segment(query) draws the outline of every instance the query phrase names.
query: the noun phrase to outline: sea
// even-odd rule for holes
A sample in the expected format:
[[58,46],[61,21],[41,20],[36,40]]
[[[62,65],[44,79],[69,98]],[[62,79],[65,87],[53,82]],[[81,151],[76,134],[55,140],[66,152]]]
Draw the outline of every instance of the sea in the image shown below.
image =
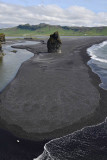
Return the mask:
[[89,60],[88,63],[88,64],[91,68],[93,72],[97,74],[100,78],[101,79],[101,83],[98,85],[105,90],[107,90],[107,41],[105,41],[99,44],[96,44],[89,48],[87,50],[88,53],[91,58],[90,62]]
[[[5,130],[1,129],[0,130],[0,160],[54,160],[107,160],[107,120],[106,120],[100,124],[86,127],[71,134],[67,135],[66,136],[54,139],[48,142],[44,141],[40,142],[36,142],[18,138],[13,135]],[[91,58],[87,63],[91,68],[93,72],[95,72],[100,77],[101,81],[101,82],[98,87],[104,88],[102,89],[107,90],[107,40],[102,43],[93,45],[93,46],[87,49],[87,53]],[[25,57],[16,67],[16,71],[11,70],[14,66],[14,63],[11,63],[13,66],[12,68],[12,65],[8,71],[9,74],[9,70],[11,76],[7,77],[8,81],[8,83],[6,80],[6,83],[3,82],[4,87],[13,79],[17,72],[19,67],[20,67],[21,63],[33,56],[32,54],[23,50],[24,51],[24,55],[22,55],[22,51],[18,49],[16,53],[10,51],[14,50],[9,46],[4,46],[4,48],[6,52],[7,60],[10,62],[9,57],[13,58],[13,62],[15,61],[14,58],[17,58],[19,52],[19,59],[21,59],[21,55]],[[1,68],[6,70],[6,59],[0,65]],[[25,53],[27,53],[28,57],[26,58]],[[9,67],[8,65],[7,70]],[[0,88],[3,89],[3,87]],[[5,79],[4,77],[3,80]]]

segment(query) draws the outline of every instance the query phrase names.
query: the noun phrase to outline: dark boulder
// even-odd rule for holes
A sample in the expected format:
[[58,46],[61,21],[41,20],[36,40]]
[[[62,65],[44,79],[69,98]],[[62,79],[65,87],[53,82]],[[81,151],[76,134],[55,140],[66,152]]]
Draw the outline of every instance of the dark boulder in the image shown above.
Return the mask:
[[0,41],[0,51],[2,51],[2,46]]
[[62,44],[61,40],[59,36],[59,33],[57,31],[55,32],[52,34],[51,34],[49,39],[48,40],[47,44],[48,52],[51,53],[61,53],[61,44]]
[[2,49],[2,45],[0,41],[0,61],[4,55]]
[[0,61],[4,55],[4,54],[2,50],[2,43],[5,42],[5,34],[4,33],[0,33]]
[[0,34],[0,42],[5,42],[5,34],[1,33]]

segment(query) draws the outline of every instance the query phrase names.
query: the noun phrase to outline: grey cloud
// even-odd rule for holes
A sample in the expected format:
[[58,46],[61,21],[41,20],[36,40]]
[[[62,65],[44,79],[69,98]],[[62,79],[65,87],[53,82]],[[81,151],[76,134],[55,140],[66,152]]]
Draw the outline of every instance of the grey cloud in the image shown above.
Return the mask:
[[3,3],[0,2],[0,28],[5,27],[9,27],[16,26],[19,24],[23,24],[27,23],[34,24],[38,24],[43,22],[45,23],[57,25],[78,26],[106,26],[107,24],[107,12],[97,13],[92,12],[92,11],[87,9],[83,7],[76,6],[72,6],[66,9],[63,9],[55,5],[48,5],[46,6],[42,5],[26,7],[17,5],[11,5]]

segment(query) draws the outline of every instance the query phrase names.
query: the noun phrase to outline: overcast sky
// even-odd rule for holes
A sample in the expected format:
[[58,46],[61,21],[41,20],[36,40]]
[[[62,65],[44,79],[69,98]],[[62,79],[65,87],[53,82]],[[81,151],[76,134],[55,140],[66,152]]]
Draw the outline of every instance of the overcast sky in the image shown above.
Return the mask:
[[107,26],[107,0],[0,0],[0,28],[7,27],[11,27],[16,26],[20,24],[24,24],[27,23],[35,25],[35,24],[44,23],[56,25],[77,26]]

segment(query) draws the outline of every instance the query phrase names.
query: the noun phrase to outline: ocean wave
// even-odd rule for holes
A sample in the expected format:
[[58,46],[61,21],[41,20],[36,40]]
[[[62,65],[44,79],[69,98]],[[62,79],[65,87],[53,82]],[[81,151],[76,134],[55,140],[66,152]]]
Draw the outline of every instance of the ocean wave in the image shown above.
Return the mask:
[[94,160],[101,159],[106,160],[107,158],[107,119],[104,122],[97,125],[86,127],[80,130],[66,136],[49,141],[44,147],[44,151],[42,155],[35,159],[33,160],[79,160]]
[[98,47],[101,48],[105,46],[106,44],[107,46],[107,41],[103,41],[102,43],[98,44]]
[[[91,56],[91,59],[104,63],[107,63],[107,59],[104,59],[104,57],[102,55],[103,54],[101,51],[100,56],[99,58],[99,55],[97,53],[99,49],[104,48],[102,47],[107,46],[107,41],[105,41],[99,44],[96,44],[91,47],[87,49],[87,53]],[[101,55],[103,57],[101,59]]]
[[102,89],[107,90],[107,41],[105,41],[99,44],[96,44],[91,47],[87,49],[87,53],[91,56],[91,60],[90,61],[89,60],[87,64],[91,67],[92,71],[97,74],[100,78],[101,82],[102,83],[98,85],[102,88]]

